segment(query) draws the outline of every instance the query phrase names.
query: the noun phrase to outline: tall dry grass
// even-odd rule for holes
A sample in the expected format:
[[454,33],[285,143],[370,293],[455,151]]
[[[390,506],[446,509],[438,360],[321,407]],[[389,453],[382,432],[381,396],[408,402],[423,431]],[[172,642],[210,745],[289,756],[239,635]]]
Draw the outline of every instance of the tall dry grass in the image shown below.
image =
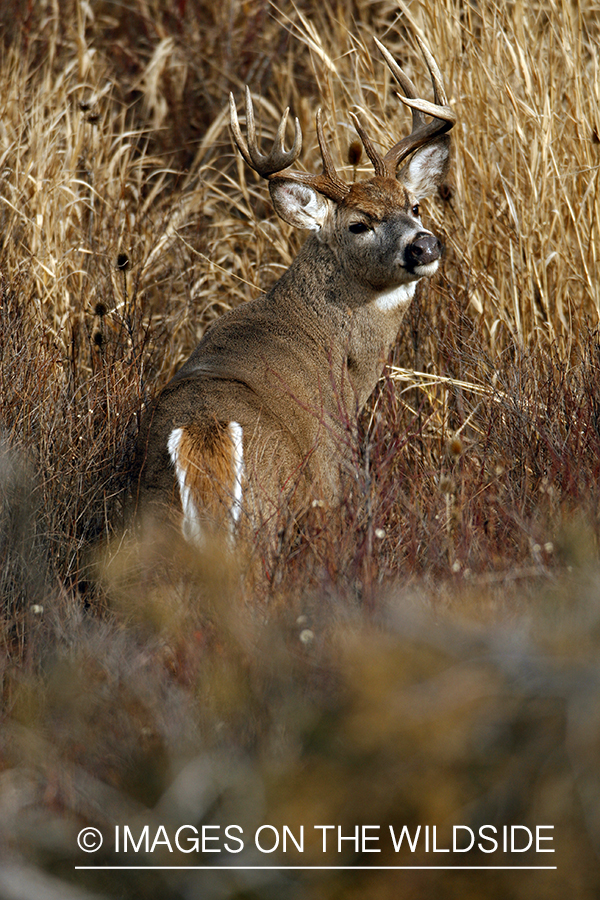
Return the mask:
[[[596,897],[598,890],[598,536],[600,532],[600,371],[597,276],[600,144],[597,2],[379,2],[206,4],[203,0],[45,3],[32,0],[0,7],[0,540],[2,728],[0,732],[0,892],[4,896],[275,897]],[[381,385],[365,414],[344,505],[335,518],[315,514],[283,547],[266,583],[241,579],[244,561],[173,545],[159,558],[122,530],[140,410],[185,359],[211,319],[270,285],[292,258],[303,237],[275,219],[265,188],[235,157],[227,127],[227,92],[255,91],[262,137],[268,142],[286,104],[301,118],[307,169],[318,165],[313,114],[322,104],[338,164],[349,178],[350,111],[359,111],[382,147],[408,125],[388,75],[373,50],[372,35],[382,38],[419,86],[427,83],[411,34],[421,28],[435,52],[458,115],[451,177],[424,215],[447,245],[443,271],[416,297]],[[77,872],[76,833],[88,823],[105,830],[107,849],[95,862],[122,862],[108,846],[114,825],[223,824],[236,821],[249,831],[261,825],[340,824],[349,835],[357,824],[437,824],[444,839],[451,824],[554,824],[557,872],[384,872],[277,873]],[[160,863],[203,865],[214,857],[164,853]],[[326,863],[371,864],[349,846]],[[263,864],[271,859],[249,851],[223,863]],[[313,844],[296,864],[324,862]],[[386,851],[376,862],[394,866],[400,859]],[[157,857],[128,856],[129,864],[157,862]],[[402,863],[432,864],[422,852]]]

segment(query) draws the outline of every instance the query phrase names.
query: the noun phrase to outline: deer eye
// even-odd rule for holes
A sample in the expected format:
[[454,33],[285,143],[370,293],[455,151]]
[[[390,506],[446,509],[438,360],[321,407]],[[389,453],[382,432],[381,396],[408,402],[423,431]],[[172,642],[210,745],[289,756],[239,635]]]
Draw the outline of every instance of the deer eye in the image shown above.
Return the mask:
[[412,213],[415,217],[419,217],[420,213],[420,208],[418,203],[412,207]]
[[369,226],[362,222],[357,222],[349,225],[349,231],[354,234],[359,234],[364,233],[369,230]]

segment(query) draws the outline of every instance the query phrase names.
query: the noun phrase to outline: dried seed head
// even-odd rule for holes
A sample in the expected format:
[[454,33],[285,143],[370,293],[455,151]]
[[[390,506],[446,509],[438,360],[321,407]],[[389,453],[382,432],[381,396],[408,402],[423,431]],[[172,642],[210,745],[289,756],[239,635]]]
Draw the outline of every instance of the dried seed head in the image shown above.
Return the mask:
[[124,271],[128,269],[130,265],[130,261],[128,255],[125,253],[119,253],[117,257],[116,266],[118,270]]
[[447,446],[447,451],[450,456],[455,459],[459,457],[463,450],[463,445],[459,435],[455,435],[449,439]]
[[107,308],[104,302],[98,301],[95,305],[94,310],[94,314],[99,317],[105,316],[107,312]]
[[454,492],[454,485],[452,480],[449,476],[445,475],[441,475],[438,482],[439,488],[442,493],[450,495]]
[[362,146],[361,142],[357,140],[353,140],[350,144],[348,148],[348,164],[356,168],[360,162],[362,155]]
[[104,343],[104,337],[101,331],[97,330],[93,334],[92,338],[94,345],[98,347],[102,347]]

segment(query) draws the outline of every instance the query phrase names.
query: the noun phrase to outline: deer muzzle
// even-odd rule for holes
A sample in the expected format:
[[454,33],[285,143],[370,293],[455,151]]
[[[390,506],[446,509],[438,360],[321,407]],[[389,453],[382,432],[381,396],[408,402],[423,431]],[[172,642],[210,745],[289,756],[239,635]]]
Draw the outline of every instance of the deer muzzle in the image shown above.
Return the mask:
[[419,267],[428,265],[440,259],[442,250],[442,246],[438,238],[434,235],[428,232],[418,232],[415,237],[407,246],[405,250],[405,266],[409,271],[413,271]]

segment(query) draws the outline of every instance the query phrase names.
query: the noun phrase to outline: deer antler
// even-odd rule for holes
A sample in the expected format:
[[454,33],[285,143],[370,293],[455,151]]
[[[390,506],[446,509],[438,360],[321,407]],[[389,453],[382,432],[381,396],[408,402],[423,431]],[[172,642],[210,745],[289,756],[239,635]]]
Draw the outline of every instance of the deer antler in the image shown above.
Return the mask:
[[[373,161],[376,171],[380,166],[388,176],[394,177],[399,164],[415,150],[450,130],[456,122],[456,115],[449,105],[443,84],[441,73],[433,56],[421,38],[415,35],[431,76],[434,94],[434,103],[419,98],[415,86],[382,43],[376,37],[374,39],[390,70],[400,85],[405,96],[398,95],[401,101],[411,109],[413,121],[411,134],[397,142],[386,154],[383,158],[379,157],[378,162]],[[431,115],[432,119],[428,124],[424,115]],[[364,145],[364,140],[361,128],[359,134]],[[365,143],[365,150],[370,157],[369,150]]]
[[[380,155],[355,115],[351,113],[357,131],[377,176],[395,178],[398,165],[417,149],[450,130],[457,119],[448,103],[440,71],[434,58],[422,39],[415,35],[430,73],[434,95],[434,104],[419,97],[416,88],[383,44],[375,37],[375,41],[389,68],[404,92],[404,96],[398,95],[403,103],[412,109],[412,129],[411,134],[397,142],[384,156]],[[247,85],[245,92],[247,143],[241,132],[234,97],[230,93],[230,110],[231,126],[237,146],[248,165],[263,177],[270,179],[282,178],[311,186],[327,197],[339,203],[348,193],[351,187],[338,176],[324,137],[320,109],[316,117],[316,128],[323,166],[322,172],[317,175],[294,171],[288,172],[283,176],[279,174],[296,161],[301,151],[302,137],[299,121],[295,118],[295,134],[293,146],[288,152],[284,148],[284,138],[289,109],[285,110],[279,124],[273,146],[269,154],[263,154],[258,150],[252,99]],[[431,122],[427,122],[426,116],[432,116]]]
[[[289,109],[285,110],[278,127],[272,150],[269,154],[263,154],[258,150],[254,117],[253,105],[249,88],[246,85],[246,123],[248,142],[243,136],[240,128],[234,96],[230,93],[230,112],[231,126],[236,144],[248,165],[264,178],[273,179],[295,162],[301,152],[302,136],[298,118],[295,119],[295,136],[292,148],[288,151],[284,151],[284,138]],[[339,178],[325,141],[321,118],[321,110],[318,110],[316,117],[317,134],[323,165],[322,173],[315,175],[296,171],[286,172],[285,179],[312,186],[320,193],[338,202],[349,192],[350,186]]]
[[302,135],[299,120],[295,118],[295,130],[294,143],[290,151],[284,151],[284,141],[286,124],[290,108],[286,108],[279,124],[273,147],[268,155],[263,154],[258,150],[253,106],[250,90],[247,85],[245,89],[246,123],[248,138],[248,144],[242,134],[239,123],[235,100],[231,92],[229,96],[230,104],[230,116],[231,126],[237,146],[248,165],[263,177],[267,177],[288,167],[294,163],[300,154],[302,146]]

